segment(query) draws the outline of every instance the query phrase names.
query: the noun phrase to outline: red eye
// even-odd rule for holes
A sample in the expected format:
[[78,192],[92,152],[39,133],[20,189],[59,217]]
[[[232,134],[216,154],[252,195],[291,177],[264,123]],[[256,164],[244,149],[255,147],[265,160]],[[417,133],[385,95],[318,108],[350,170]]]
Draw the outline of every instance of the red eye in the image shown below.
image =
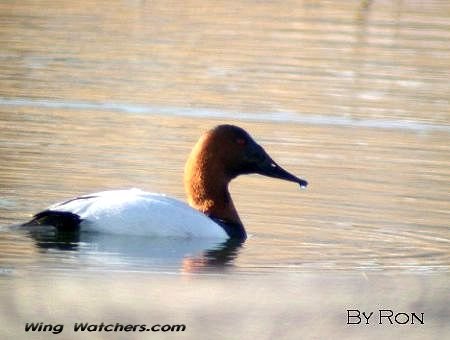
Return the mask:
[[243,138],[237,138],[236,141],[237,144],[240,145],[246,145],[247,141]]

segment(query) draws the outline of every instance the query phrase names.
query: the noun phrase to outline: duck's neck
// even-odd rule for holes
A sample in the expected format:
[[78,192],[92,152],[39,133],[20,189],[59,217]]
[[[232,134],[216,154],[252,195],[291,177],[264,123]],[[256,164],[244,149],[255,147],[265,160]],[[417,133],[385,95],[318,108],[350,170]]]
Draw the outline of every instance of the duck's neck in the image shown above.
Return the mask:
[[237,224],[242,224],[234,205],[228,190],[228,183],[210,183],[213,182],[200,177],[186,185],[186,190],[188,198],[188,203],[194,208],[211,217]]
[[230,195],[228,188],[229,183],[231,179],[226,175],[221,163],[214,160],[214,153],[207,152],[197,145],[192,152],[186,164],[185,170],[184,181],[185,188],[187,195],[188,203],[194,208],[213,218],[222,220],[228,223],[243,225],[236,210]]

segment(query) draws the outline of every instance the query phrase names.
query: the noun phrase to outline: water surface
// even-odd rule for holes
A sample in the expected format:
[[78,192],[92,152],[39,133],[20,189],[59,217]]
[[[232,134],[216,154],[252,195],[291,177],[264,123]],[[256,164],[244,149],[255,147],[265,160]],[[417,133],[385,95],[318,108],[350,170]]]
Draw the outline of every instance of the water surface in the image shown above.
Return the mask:
[[[25,321],[66,322],[110,320],[116,322],[187,322],[189,330],[184,337],[204,338],[206,334],[224,338],[237,335],[265,338],[331,338],[337,334],[350,338],[392,338],[407,334],[409,339],[438,338],[448,330],[449,307],[450,221],[449,196],[450,158],[449,69],[450,7],[447,1],[312,1],[172,2],[124,1],[4,2],[0,4],[0,222],[0,310],[0,334],[6,338],[47,337],[43,334],[28,334],[23,331]],[[182,172],[188,153],[202,132],[224,122],[243,126],[286,169],[310,181],[306,191],[292,184],[255,175],[238,178],[231,185],[232,196],[250,237],[243,245],[191,240],[162,240],[104,235],[62,235],[46,231],[31,233],[5,227],[25,221],[34,213],[55,202],[95,191],[135,187],[184,199]],[[384,306],[407,312],[426,312],[425,326],[352,328],[346,325],[346,309],[358,307],[373,311]],[[65,331],[65,338],[77,338],[77,334]],[[122,335],[94,334],[98,338]],[[73,305],[73,315],[64,308]],[[143,338],[138,334],[127,334],[132,338]]]

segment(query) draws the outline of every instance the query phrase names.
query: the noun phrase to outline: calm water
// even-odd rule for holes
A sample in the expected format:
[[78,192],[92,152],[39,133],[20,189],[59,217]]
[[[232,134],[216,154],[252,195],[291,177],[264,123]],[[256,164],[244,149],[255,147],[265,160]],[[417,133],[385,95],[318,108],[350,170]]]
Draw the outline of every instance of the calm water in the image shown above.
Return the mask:
[[[332,1],[302,1],[188,2],[140,1],[85,1],[69,2],[25,1],[0,3],[0,227],[0,338],[48,338],[49,334],[24,333],[24,323],[34,321],[65,323],[64,339],[79,338],[68,328],[75,322],[186,323],[189,330],[181,335],[151,334],[156,338],[275,338],[386,338],[433,339],[449,333],[450,223],[450,71],[450,4],[446,1]],[[300,191],[296,185],[254,175],[240,178],[231,183],[232,196],[250,237],[244,245],[224,245],[192,240],[162,240],[104,235],[57,235],[47,232],[28,233],[6,227],[27,220],[32,214],[57,201],[99,190],[136,187],[184,199],[182,176],[184,164],[190,149],[203,131],[226,121],[246,128],[280,165],[311,182],[307,190]],[[353,327],[346,325],[346,309],[375,310],[386,307],[401,312],[425,312],[425,325]],[[121,338],[124,334],[94,333],[91,338]],[[144,339],[141,333],[129,333],[126,338]]]

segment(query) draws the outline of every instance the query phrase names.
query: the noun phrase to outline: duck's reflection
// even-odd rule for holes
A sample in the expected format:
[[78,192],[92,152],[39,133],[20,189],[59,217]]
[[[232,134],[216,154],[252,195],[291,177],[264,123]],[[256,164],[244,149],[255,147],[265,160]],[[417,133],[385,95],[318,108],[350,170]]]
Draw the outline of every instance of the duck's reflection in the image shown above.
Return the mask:
[[81,232],[65,232],[57,231],[51,227],[39,227],[26,230],[28,234],[41,251],[65,251],[79,254],[85,264],[87,260],[95,264],[102,263],[108,266],[116,264],[134,266],[144,266],[149,268],[153,265],[160,269],[177,267],[184,272],[193,272],[212,271],[232,266],[244,241],[231,239],[224,241],[219,241],[212,239],[204,239],[194,238],[190,239],[176,238],[152,238],[132,236]]

